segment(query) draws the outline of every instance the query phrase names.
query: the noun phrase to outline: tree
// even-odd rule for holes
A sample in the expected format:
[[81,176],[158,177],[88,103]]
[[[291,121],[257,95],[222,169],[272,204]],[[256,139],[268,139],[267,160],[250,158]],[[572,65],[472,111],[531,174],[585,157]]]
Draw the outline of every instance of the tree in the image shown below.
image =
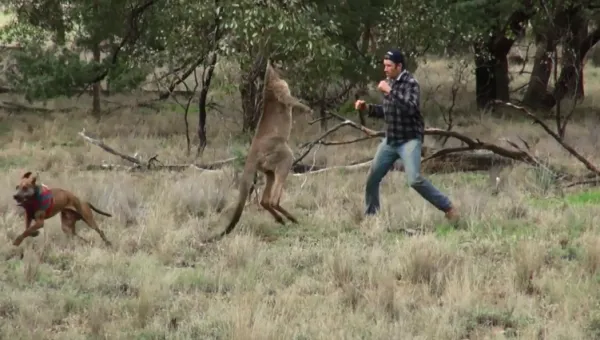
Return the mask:
[[[191,92],[191,96],[198,96],[199,115],[197,128],[198,144],[196,156],[201,156],[207,144],[206,128],[208,97],[213,77],[213,73],[221,49],[225,31],[223,1],[219,0],[202,2],[187,1],[171,2],[162,2],[152,10],[151,16],[152,27],[139,39],[140,43],[146,50],[151,49],[158,51],[152,54],[142,53],[139,58],[146,57],[146,62],[157,68],[167,68],[165,73],[157,77],[168,84],[159,97],[164,100],[168,98],[178,85],[185,84],[186,79],[193,75],[200,88],[197,94]],[[186,121],[186,135],[189,150],[189,140]],[[199,79],[197,74],[198,68],[202,69]]]
[[[14,20],[2,29],[1,36],[4,43],[19,42],[21,49],[14,52],[12,56],[16,66],[7,76],[9,83],[18,91],[24,92],[28,101],[45,100],[60,96],[72,96],[86,90],[90,85],[94,86],[93,113],[98,114],[100,110],[100,81],[110,76],[112,88],[117,91],[136,87],[142,82],[149,71],[149,65],[140,64],[127,56],[137,52],[134,47],[141,33],[149,28],[148,22],[144,17],[145,12],[155,4],[154,0],[132,0],[114,1],[100,4],[99,0],[79,0],[61,1],[57,0],[33,1],[22,1],[12,0],[6,5],[8,10],[16,14]],[[90,62],[81,58],[81,54],[86,54],[93,50],[93,58]],[[108,47],[109,55],[102,60],[101,55],[103,46]]]
[[[588,50],[598,41],[594,36],[594,32],[588,33],[588,26],[592,12],[586,9],[583,3],[560,0],[553,3],[542,2],[542,8],[532,21],[534,33],[536,38],[537,48],[534,65],[527,90],[522,101],[528,106],[537,109],[549,110],[568,93],[578,98],[582,98],[584,94],[583,83],[583,59]],[[557,60],[559,44],[562,48],[563,63],[560,77],[552,94],[548,92],[548,86],[553,66],[553,56]]]
[[449,39],[449,42],[461,47],[465,44],[471,45],[474,51],[476,84],[476,101],[479,109],[487,109],[494,100],[509,100],[508,54],[516,39],[525,33],[527,23],[537,11],[531,0],[503,0],[497,1],[485,0],[481,1],[475,0],[450,1],[451,10],[448,20],[452,22],[452,30],[459,33],[456,39]]
[[267,0],[257,4],[253,2],[238,2],[228,3],[224,9],[224,19],[225,37],[221,46],[221,51],[226,56],[235,58],[239,63],[241,78],[238,89],[241,96],[243,113],[243,131],[249,132],[255,128],[260,110],[260,99],[261,88],[259,82],[262,78],[267,58],[278,64],[287,65],[302,62],[317,49],[323,54],[327,54],[326,50],[334,47],[319,43],[325,39],[322,29],[315,22],[314,18],[317,12],[314,5],[292,1],[286,2]]

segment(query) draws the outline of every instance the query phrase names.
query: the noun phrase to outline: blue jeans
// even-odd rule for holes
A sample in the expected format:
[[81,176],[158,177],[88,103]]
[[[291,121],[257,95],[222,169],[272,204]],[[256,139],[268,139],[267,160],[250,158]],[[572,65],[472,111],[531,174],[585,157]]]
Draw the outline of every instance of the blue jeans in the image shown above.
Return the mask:
[[448,197],[442,193],[420,174],[421,160],[421,151],[422,143],[420,139],[413,139],[405,141],[396,146],[388,145],[385,138],[379,145],[371,166],[366,183],[365,197],[366,205],[366,215],[373,215],[379,210],[380,206],[379,189],[381,181],[392,167],[396,160],[400,158],[404,166],[407,183],[425,199],[438,209],[445,212],[451,208],[451,203]]

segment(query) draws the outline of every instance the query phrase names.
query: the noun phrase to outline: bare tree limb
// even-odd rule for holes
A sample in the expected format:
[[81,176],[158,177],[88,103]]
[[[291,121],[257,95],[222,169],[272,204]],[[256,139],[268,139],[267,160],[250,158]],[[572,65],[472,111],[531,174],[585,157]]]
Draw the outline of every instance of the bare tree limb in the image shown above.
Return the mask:
[[[471,157],[470,166],[461,165],[473,169],[479,168],[483,170],[483,166],[473,165],[481,162],[502,163],[507,162],[496,159],[492,159],[491,153],[509,160],[523,162],[530,165],[542,167],[557,175],[560,172],[552,170],[530,152],[529,151],[529,145],[521,139],[525,145],[525,149],[510,141],[506,141],[515,149],[512,150],[498,145],[472,138],[455,131],[451,131],[435,128],[426,128],[423,134],[433,136],[440,136],[450,138],[454,138],[465,144],[464,146],[451,148],[447,148],[435,151],[430,155],[424,158],[423,163],[427,163],[437,159],[445,160],[455,163],[459,163],[459,157]],[[378,137],[382,137],[386,134],[381,131],[375,131],[362,126],[335,113],[330,113],[331,116],[341,121],[341,122],[324,133],[314,140],[303,144],[300,148],[305,148],[304,152],[296,159],[294,165],[297,165],[302,159],[306,157],[315,145],[337,145],[348,144]],[[340,142],[324,141],[326,137],[344,126],[348,126],[361,131],[367,135],[366,137],[357,138],[352,140]],[[479,150],[484,150],[490,152],[491,154],[481,153],[471,153]],[[457,157],[447,158],[456,153],[465,154]],[[340,168],[346,168],[349,166],[337,167]]]
[[342,169],[345,171],[352,171],[364,169],[369,168],[373,160],[369,160],[369,161],[357,164],[340,166],[333,166],[316,170],[304,172],[305,173],[296,173],[292,175],[294,176],[303,176],[309,174],[316,174]]
[[[152,156],[146,163],[132,156],[130,156],[118,151],[102,142],[101,140],[93,138],[86,134],[85,129],[78,133],[78,134],[88,142],[97,146],[107,152],[130,162],[134,164],[134,166],[127,169],[131,170],[135,169],[146,170],[175,170],[180,171],[189,168],[194,168],[200,170],[215,170],[232,163],[236,160],[236,157],[226,159],[207,164],[162,164],[158,159],[158,155]],[[121,168],[124,166],[118,165],[102,165],[100,166],[88,166],[89,170],[95,169],[100,170],[108,170]]]
[[[311,142],[306,143],[300,146],[301,149],[306,147],[306,149],[301,155],[297,157],[293,164],[294,166],[300,162],[309,154],[313,147],[321,143],[324,138],[336,131],[345,126],[351,126],[361,130],[359,125],[349,120],[344,120],[343,122],[331,128],[325,132],[319,137],[315,140]],[[368,133],[372,133],[376,134],[378,132],[365,128],[363,128],[369,131]],[[368,135],[367,140],[375,137]],[[339,116],[335,118],[344,119],[343,117]]]
[[584,157],[571,146],[564,141],[563,139],[538,117],[533,114],[525,108],[511,103],[500,101],[496,101],[496,103],[511,107],[515,109],[524,113],[527,117],[531,118],[534,122],[538,124],[551,136],[566,150],[577,159],[589,170],[599,176],[600,176],[600,169],[599,169],[587,159]]
[[107,152],[117,156],[121,158],[137,165],[142,166],[142,162],[139,160],[133,157],[119,152],[112,148],[113,147],[108,146],[102,142],[87,135],[85,129],[81,130],[83,131],[77,133],[88,142],[93,144],[101,148]]
[[172,82],[164,92],[160,93],[159,97],[160,101],[169,98],[178,85],[184,84],[188,92],[190,91],[188,87],[185,83],[185,79],[186,79],[193,73],[195,74],[196,69],[203,63],[205,59],[204,54],[198,58],[185,70],[181,76],[177,75],[178,71],[185,66],[177,68],[177,70],[170,73],[156,80],[158,81],[163,78],[170,75],[175,75],[176,79]]
[[571,188],[577,186],[589,185],[590,186],[596,186],[600,184],[600,178],[596,178],[594,179],[590,179],[574,181],[563,185],[563,188]]
[[[510,150],[497,145],[482,141],[478,139],[473,139],[455,131],[449,131],[437,128],[425,128],[423,134],[433,136],[451,137],[461,141],[469,147],[469,150],[487,150],[504,157],[534,165],[537,164],[537,160],[531,158],[531,156],[521,150]],[[381,131],[376,131],[369,129],[354,122],[346,119],[334,113],[329,113],[340,120],[343,120],[343,126],[347,125],[359,130],[372,137],[381,137],[385,136],[385,132]],[[452,152],[459,152],[455,150]]]
[[126,45],[135,43],[139,37],[138,26],[138,20],[144,12],[150,8],[157,0],[146,0],[145,2],[136,7],[132,8],[127,20],[126,26],[124,30],[124,36],[119,44],[115,45],[111,54],[111,60],[110,65],[94,78],[87,82],[87,84],[77,97],[80,97],[93,84],[101,81],[109,75],[110,69],[116,65],[121,51]]

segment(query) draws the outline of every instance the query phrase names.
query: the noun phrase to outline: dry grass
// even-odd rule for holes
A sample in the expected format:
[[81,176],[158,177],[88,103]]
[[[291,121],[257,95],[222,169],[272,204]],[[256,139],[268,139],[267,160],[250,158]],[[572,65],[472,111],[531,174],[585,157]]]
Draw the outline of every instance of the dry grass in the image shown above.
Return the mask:
[[[119,159],[85,143],[75,134],[84,127],[120,150],[146,158],[158,153],[163,162],[186,162],[181,111],[170,107],[157,114],[140,110],[116,113],[97,123],[81,114],[36,116],[0,114],[0,226],[0,252],[4,265],[0,267],[0,339],[474,339],[510,338],[531,339],[588,339],[600,336],[600,316],[596,310],[600,299],[600,238],[598,226],[600,193],[573,193],[559,199],[548,181],[536,171],[522,167],[513,168],[503,192],[491,197],[486,174],[433,175],[428,177],[461,207],[467,227],[457,232],[446,225],[442,215],[405,186],[403,173],[389,173],[382,185],[383,212],[379,217],[362,221],[365,171],[289,177],[283,204],[302,220],[299,226],[279,227],[265,211],[248,205],[237,230],[214,247],[200,247],[201,238],[222,228],[228,215],[227,204],[234,201],[233,167],[217,173],[194,172],[138,174],[121,172],[79,172],[84,164],[123,163]],[[68,188],[114,215],[113,219],[96,215],[101,227],[116,246],[112,250],[105,248],[96,233],[80,225],[80,233],[94,242],[91,246],[66,238],[60,230],[58,217],[48,220],[40,236],[23,242],[24,259],[9,258],[15,251],[10,243],[23,228],[23,220],[10,197],[21,169],[39,170],[42,183]],[[475,119],[477,124],[457,127],[471,135],[496,142],[502,137],[536,139],[535,148],[541,155],[551,153],[554,160],[567,166],[580,167],[535,126],[512,119],[500,120],[483,115]],[[212,114],[209,125],[209,147],[203,161],[227,158],[246,146],[235,135],[240,128],[234,117]],[[426,94],[424,100],[430,126],[438,123],[436,102],[447,104],[451,77],[443,62],[432,62],[416,72],[426,92],[442,83],[436,93]],[[318,151],[313,159],[322,164],[343,164],[373,154],[377,141]],[[588,118],[570,126],[568,140],[598,163],[596,119]],[[307,126],[305,117],[298,117],[293,139],[294,146],[318,133],[316,126]],[[583,111],[596,107],[593,94],[600,85],[595,76],[599,70],[589,68],[586,80],[588,95]],[[470,87],[461,91],[458,112],[472,111]],[[420,229],[424,233],[409,237],[400,232],[404,228]],[[344,131],[336,138],[350,138],[354,131]]]

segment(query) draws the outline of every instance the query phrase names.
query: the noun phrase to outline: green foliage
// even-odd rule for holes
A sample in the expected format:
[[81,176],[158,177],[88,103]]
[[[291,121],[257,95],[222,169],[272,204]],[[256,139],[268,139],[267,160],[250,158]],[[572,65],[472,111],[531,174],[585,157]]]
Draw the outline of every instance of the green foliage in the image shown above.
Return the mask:
[[[100,75],[108,74],[112,92],[126,91],[139,86],[156,68],[177,69],[177,75],[167,77],[166,82],[173,83],[186,71],[203,65],[209,53],[218,52],[218,60],[234,61],[243,75],[253,69],[256,58],[266,53],[270,59],[283,65],[294,92],[316,101],[336,101],[336,105],[348,99],[351,92],[347,89],[382,79],[381,59],[385,51],[392,47],[399,47],[407,56],[407,68],[413,72],[417,67],[416,60],[430,53],[439,54],[446,50],[463,52],[474,47],[481,47],[499,34],[514,38],[515,28],[508,25],[508,20],[516,11],[524,10],[533,15],[532,21],[538,33],[547,29],[558,12],[579,6],[576,2],[555,0],[541,4],[532,4],[522,0],[351,0],[341,2],[332,0],[279,0],[251,1],[215,0],[200,2],[191,1],[111,0],[100,3],[96,0],[8,0],[1,6],[14,15],[14,22],[0,29],[0,43],[19,43],[22,49],[14,54],[14,66],[8,77],[12,87],[25,91],[30,101],[77,93]],[[97,46],[102,46],[102,61],[77,60],[84,53],[87,60]],[[593,20],[596,14],[594,10],[586,9],[586,14]],[[120,46],[118,54],[113,61],[113,52]]]
[[214,42],[217,28],[221,29],[221,25],[217,25],[222,19],[222,8],[217,1],[194,2],[194,1],[183,0],[181,1],[160,1],[147,12],[145,18],[147,23],[141,33],[137,46],[137,51],[132,54],[137,59],[152,62],[155,67],[176,67],[192,63],[215,48]]
[[120,61],[115,65],[111,67],[110,76],[110,90],[116,92],[124,92],[139,87],[146,79],[148,74],[152,74],[154,67],[152,64],[140,64],[136,65],[133,60],[126,60],[124,61]]
[[114,90],[124,90],[138,87],[151,68],[132,61],[127,55],[132,53],[126,49],[120,52],[120,57],[115,64],[111,57],[104,58],[99,62],[81,58],[82,53],[88,54],[102,42],[111,47],[119,43],[131,30],[127,19],[131,14],[131,7],[140,5],[135,1],[115,1],[103,2],[101,7],[97,1],[85,0],[73,0],[69,1],[50,0],[42,2],[26,3],[12,0],[6,7],[17,15],[12,23],[0,29],[0,42],[6,44],[18,42],[21,48],[11,54],[15,66],[7,77],[11,86],[18,90],[24,91],[28,100],[44,100],[60,96],[72,96],[86,87],[101,74],[109,72]]
[[82,62],[79,57],[79,54],[64,50],[62,54],[58,54],[55,49],[45,50],[31,46],[27,48],[17,52],[13,55],[17,64],[21,66],[18,73],[9,73],[8,78],[10,82],[16,89],[24,92],[26,99],[30,101],[37,100],[45,100],[63,95],[70,96],[75,94],[75,89],[80,88],[90,80],[98,68],[96,64]]

